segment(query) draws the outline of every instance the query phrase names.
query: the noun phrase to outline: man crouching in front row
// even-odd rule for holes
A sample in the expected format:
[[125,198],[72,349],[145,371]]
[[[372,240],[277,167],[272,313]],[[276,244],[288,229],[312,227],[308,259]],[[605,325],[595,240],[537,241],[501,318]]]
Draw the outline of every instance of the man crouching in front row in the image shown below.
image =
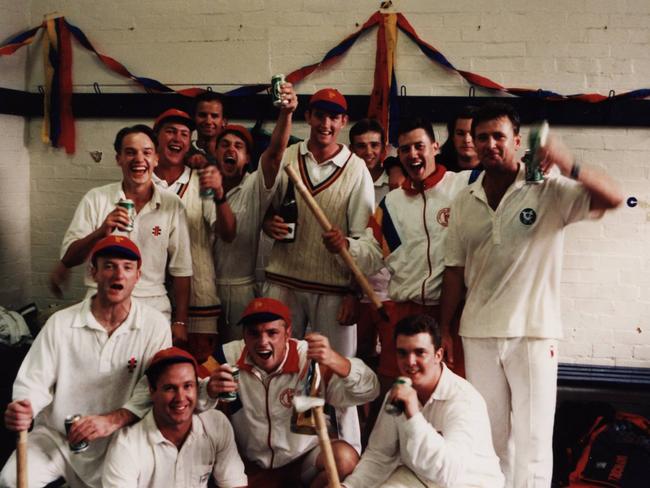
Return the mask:
[[[348,407],[366,403],[376,398],[379,392],[379,385],[375,374],[359,359],[344,357],[332,349],[326,337],[315,333],[306,335],[304,340],[291,339],[291,313],[281,301],[269,298],[256,298],[249,303],[242,316],[240,323],[244,327],[243,340],[225,343],[215,356],[221,364],[216,375],[215,389],[224,393],[237,391],[237,399],[226,406],[233,427],[238,447],[243,456],[250,486],[263,486],[267,488],[297,486],[323,487],[327,485],[327,478],[317,436],[294,433],[291,429],[292,398],[309,390],[311,363],[318,363],[323,378],[319,394],[332,407]],[[333,440],[332,447],[339,475],[342,479],[352,471],[360,458],[355,449],[343,440]],[[231,365],[239,367],[239,383],[233,380]]]
[[425,486],[429,488],[499,488],[504,486],[504,479],[493,447],[486,405],[479,393],[470,383],[453,373],[442,361],[444,352],[441,346],[441,334],[436,320],[427,315],[415,315],[403,319],[395,325],[395,338],[398,369],[402,375],[387,394],[384,405],[371,434],[367,448],[353,473],[343,481],[346,488],[406,488]]

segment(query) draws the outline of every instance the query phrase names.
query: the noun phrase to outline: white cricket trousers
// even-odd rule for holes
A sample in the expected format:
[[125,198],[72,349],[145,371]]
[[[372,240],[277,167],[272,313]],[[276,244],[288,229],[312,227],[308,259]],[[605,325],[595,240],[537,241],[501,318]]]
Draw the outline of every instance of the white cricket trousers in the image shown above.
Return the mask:
[[487,405],[495,451],[500,459],[501,467],[506,479],[506,487],[523,488],[547,488],[551,486],[553,461],[552,444],[557,383],[558,349],[556,339],[516,338],[463,338],[467,378],[483,396]]

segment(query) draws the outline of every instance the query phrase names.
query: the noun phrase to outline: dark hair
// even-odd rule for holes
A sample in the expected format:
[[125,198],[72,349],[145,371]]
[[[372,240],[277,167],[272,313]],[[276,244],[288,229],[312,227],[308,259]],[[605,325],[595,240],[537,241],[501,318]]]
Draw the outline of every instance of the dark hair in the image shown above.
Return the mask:
[[218,135],[216,140],[217,147],[222,138],[229,134],[235,135],[242,140],[245,144],[247,151],[247,153],[250,157],[252,154],[253,148],[249,142],[249,141],[239,130],[230,128],[229,129],[227,125]]
[[405,118],[399,121],[397,134],[398,138],[402,135],[417,129],[423,129],[427,134],[432,142],[436,141],[434,132],[433,127],[430,121],[426,119],[419,117],[413,118]]
[[383,162],[383,168],[387,174],[393,167],[397,167],[401,170],[402,174],[406,177],[408,176],[402,164],[398,157],[394,156],[388,156]]
[[157,382],[159,378],[168,367],[175,364],[187,363],[194,367],[194,365],[190,359],[178,356],[179,357],[171,357],[162,361],[161,361],[150,367],[145,371],[145,375],[147,378],[149,385],[152,390],[156,390],[157,386]]
[[461,169],[458,165],[458,155],[454,145],[453,137],[455,133],[457,120],[460,119],[471,119],[473,120],[477,110],[477,108],[473,106],[462,106],[454,116],[447,121],[447,131],[448,135],[447,139],[441,147],[439,155],[436,159],[436,163],[444,165],[448,170],[455,172],[461,171]]
[[352,126],[349,132],[349,136],[350,144],[354,144],[354,138],[358,136],[362,135],[368,132],[372,132],[379,133],[381,137],[381,142],[383,146],[386,143],[385,132],[382,126],[376,119],[365,118],[360,120]]
[[199,103],[204,102],[219,102],[222,108],[222,117],[226,117],[226,97],[222,94],[217,92],[211,91],[206,91],[201,93],[194,98],[194,106],[192,114],[193,119],[196,115],[196,111]]
[[513,127],[514,134],[518,136],[520,128],[520,119],[518,113],[511,105],[500,102],[488,102],[477,110],[472,122],[472,135],[475,135],[475,130],[478,124],[503,117],[507,117],[510,121]]
[[114,148],[117,154],[121,152],[123,139],[128,135],[138,133],[142,133],[148,136],[153,143],[155,149],[157,146],[157,142],[158,142],[156,134],[149,126],[142,124],[137,124],[130,127],[125,127],[120,130],[117,134],[114,141]]
[[398,335],[413,336],[422,333],[428,333],[431,337],[432,342],[436,350],[440,348],[442,344],[440,328],[436,320],[429,315],[421,314],[419,315],[414,315],[403,318],[396,324],[394,334],[394,339],[396,342]]

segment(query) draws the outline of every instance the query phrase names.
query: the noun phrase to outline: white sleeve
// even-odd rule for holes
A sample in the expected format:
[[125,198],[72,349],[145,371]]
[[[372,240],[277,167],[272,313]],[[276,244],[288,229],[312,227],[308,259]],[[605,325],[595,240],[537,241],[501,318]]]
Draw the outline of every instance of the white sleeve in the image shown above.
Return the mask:
[[356,183],[356,185],[352,188],[347,210],[348,228],[349,230],[348,235],[355,238],[360,237],[363,233],[367,226],[369,217],[371,216],[375,207],[374,185],[368,169],[364,168],[361,172],[361,176]]
[[126,431],[122,430],[117,432],[110,444],[103,463],[102,484],[102,488],[138,488],[138,480],[140,476],[139,464],[140,458],[139,453],[131,449],[132,445],[128,441],[126,437]]
[[348,238],[349,246],[349,252],[363,273],[369,276],[374,274],[386,266],[382,250],[377,240],[371,227],[367,227],[358,239]]
[[472,418],[476,408],[468,402],[464,404],[458,404],[448,411],[444,427],[444,436],[438,433],[432,424],[427,421],[421,412],[408,419],[404,416],[400,416],[397,420],[401,457],[408,460],[409,465],[417,475],[442,486],[453,486],[466,470],[466,463],[473,458],[474,431]]
[[369,439],[368,445],[355,469],[344,481],[344,485],[349,488],[372,488],[380,486],[400,464],[398,437],[398,433],[394,418],[384,412],[385,399],[376,422]]
[[[13,386],[13,401],[27,399],[31,402],[34,417],[52,402],[56,383],[56,377],[58,370],[58,358],[61,353],[58,349],[56,323],[60,315],[54,314],[47,322],[34,341],[20,367]],[[65,340],[65,336],[60,339]]]
[[[555,207],[560,214],[565,225],[586,219],[589,215],[591,198],[589,193],[581,183],[563,176],[559,175],[554,178],[549,178],[548,184],[552,184],[557,204]],[[593,216],[598,217],[602,216],[603,212],[595,212]]]
[[105,216],[99,215],[96,207],[92,203],[92,189],[81,200],[76,209],[70,224],[64,235],[60,251],[60,259],[64,256],[71,244],[80,239],[84,238],[97,229],[104,220]]
[[326,393],[327,402],[335,407],[346,407],[360,405],[374,400],[379,394],[379,383],[376,375],[364,362],[356,358],[348,358],[351,363],[351,370],[347,377],[342,378],[334,374],[327,386]]
[[248,482],[243,462],[238,452],[232,427],[226,416],[221,412],[212,410],[203,415],[204,424],[206,429],[216,445],[215,462],[213,468],[212,475],[217,486],[221,488],[232,488],[236,487],[247,486]]

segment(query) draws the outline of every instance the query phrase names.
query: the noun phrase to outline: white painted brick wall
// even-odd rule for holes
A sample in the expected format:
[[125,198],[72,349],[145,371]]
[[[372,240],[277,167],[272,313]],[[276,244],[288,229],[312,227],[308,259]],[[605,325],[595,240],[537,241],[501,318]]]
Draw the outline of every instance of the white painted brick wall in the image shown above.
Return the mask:
[[[177,84],[208,83],[218,87],[267,81],[273,72],[287,72],[320,59],[325,52],[364,22],[378,7],[379,1],[332,0],[327,2],[291,0],[194,0],[155,0],[98,2],[31,0],[31,26],[39,22],[43,14],[57,9],[88,34],[97,48],[123,62],[134,73]],[[546,0],[499,0],[442,2],[393,0],[423,39],[442,51],[458,68],[477,72],[507,86],[543,88],[563,93],[624,91],[648,86],[650,67],[650,3],[646,0]],[[566,338],[561,349],[562,362],[650,367],[650,190],[650,141],[648,129],[556,127],[578,157],[615,176],[628,196],[635,196],[643,203],[635,208],[625,206],[595,222],[581,223],[567,229],[562,306]],[[73,158],[43,146],[39,140],[40,121],[29,123],[29,148],[31,161],[32,259],[33,295],[43,304],[52,302],[45,287],[46,277],[57,257],[60,240],[79,198],[87,189],[120,177],[113,163],[111,140],[119,127],[136,121],[79,120],[78,125],[78,152]],[[404,35],[399,36],[396,61],[398,83],[407,87],[408,95],[466,95],[468,85],[458,76],[430,63]],[[297,87],[302,94],[333,83],[346,94],[368,94],[372,84],[375,47],[374,31],[359,40],[350,53],[330,70],[315,73]],[[124,83],[87,53],[75,47],[75,84]],[[36,56],[29,62],[28,79],[31,90],[42,82],[40,59]],[[104,160],[96,165],[87,153],[95,148],[104,151]],[[71,297],[76,299],[81,293],[78,273]],[[306,136],[305,126],[298,124],[295,135]],[[121,86],[113,91],[138,90]]]
[[[2,146],[0,153],[0,305],[10,309],[19,307],[26,304],[31,295],[30,290],[31,248],[30,250],[29,155],[24,143],[25,120],[20,116],[0,115],[0,138]],[[16,2],[9,0],[0,0],[0,38],[4,39],[25,28],[29,20],[29,14]],[[22,52],[12,56],[0,58],[0,86],[15,89],[25,89],[25,67],[26,53]]]

